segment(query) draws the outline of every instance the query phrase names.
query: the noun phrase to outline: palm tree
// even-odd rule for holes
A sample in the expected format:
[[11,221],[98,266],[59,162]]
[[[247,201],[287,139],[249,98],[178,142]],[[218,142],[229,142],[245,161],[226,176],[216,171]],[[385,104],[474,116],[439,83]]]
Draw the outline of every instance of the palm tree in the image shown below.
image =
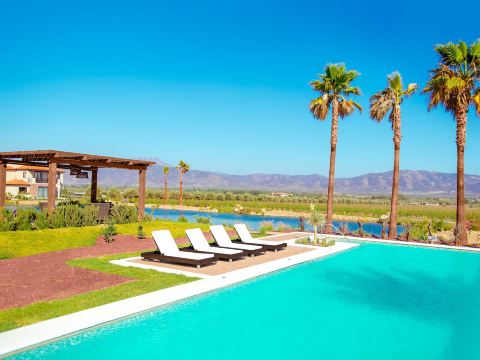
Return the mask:
[[180,180],[179,193],[179,201],[180,206],[182,206],[183,194],[183,174],[184,174],[188,172],[190,168],[190,166],[182,160],[181,159],[178,165],[177,164],[177,168],[179,171]]
[[164,198],[165,204],[168,204],[168,175],[170,170],[168,166],[164,166],[163,168],[164,178]]
[[310,204],[311,213],[308,219],[309,224],[313,227],[313,231],[314,235],[312,240],[313,244],[317,244],[318,240],[317,233],[319,228],[321,229],[325,224],[325,220],[324,216],[319,213],[314,204]]
[[443,105],[446,111],[453,114],[456,124],[457,170],[457,193],[455,239],[456,245],[466,245],[468,241],[467,236],[465,209],[464,184],[464,154],[466,139],[467,114],[471,103],[475,106],[477,113],[480,117],[480,89],[477,84],[480,79],[480,39],[469,46],[464,42],[441,44],[436,46],[435,50],[440,57],[437,67],[431,71],[428,82],[422,93],[429,93],[429,100],[428,109],[436,108],[439,104]]
[[309,84],[314,90],[319,92],[320,96],[310,102],[310,110],[316,119],[325,120],[330,109],[332,118],[331,131],[331,143],[329,177],[328,188],[327,211],[325,231],[332,232],[333,210],[334,178],[336,152],[336,148],[338,135],[338,118],[339,114],[343,118],[351,114],[356,108],[360,111],[362,110],[361,106],[347,97],[351,95],[360,95],[360,88],[351,86],[351,82],[361,74],[354,70],[347,70],[344,64],[328,64],[325,68],[325,73],[319,75],[319,79],[313,81]]
[[391,206],[388,236],[390,238],[397,238],[397,211],[398,203],[399,181],[400,144],[401,142],[401,105],[406,97],[412,95],[418,88],[418,84],[410,83],[405,90],[403,86],[402,78],[399,72],[394,72],[387,76],[387,87],[383,90],[370,97],[370,114],[371,118],[379,122],[386,117],[389,112],[389,117],[394,135],[393,137],[394,149],[394,166],[392,183]]

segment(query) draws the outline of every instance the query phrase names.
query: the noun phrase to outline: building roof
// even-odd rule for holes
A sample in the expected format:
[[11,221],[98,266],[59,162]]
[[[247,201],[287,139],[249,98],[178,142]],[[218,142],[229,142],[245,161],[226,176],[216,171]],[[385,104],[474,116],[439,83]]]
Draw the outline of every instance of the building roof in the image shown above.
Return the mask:
[[31,150],[27,151],[0,152],[0,161],[9,164],[15,164],[31,166],[46,166],[50,163],[56,163],[58,168],[69,169],[92,170],[99,168],[116,168],[134,170],[145,170],[150,166],[154,165],[155,162],[144,160],[129,159],[105,156],[78,153],[53,150]]
[[[7,171],[20,171],[24,170],[29,171],[33,171],[48,172],[48,167],[44,166],[23,165],[16,165],[18,166],[11,165],[7,165]],[[57,168],[57,172],[62,173],[65,171]]]
[[21,179],[11,179],[13,180],[8,180],[6,183],[7,187],[8,185],[17,186],[30,186],[30,183],[27,182]]

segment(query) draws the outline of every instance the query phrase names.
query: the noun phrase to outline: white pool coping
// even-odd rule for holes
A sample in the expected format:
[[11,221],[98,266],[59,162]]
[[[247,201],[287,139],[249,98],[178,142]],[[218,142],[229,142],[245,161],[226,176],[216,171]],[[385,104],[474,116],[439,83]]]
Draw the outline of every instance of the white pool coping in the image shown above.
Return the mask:
[[444,249],[453,251],[472,252],[476,253],[480,253],[480,248],[469,247],[453,246],[446,245],[442,244],[430,243],[426,243],[411,241],[407,242],[407,241],[392,240],[384,239],[371,238],[367,237],[362,238],[358,237],[353,237],[338,235],[327,235],[337,240],[342,240],[363,242],[380,243],[392,245],[397,245],[417,247],[435,248],[440,249]]
[[[0,333],[0,357],[33,347],[94,327],[188,298],[222,288],[295,265],[324,257],[351,249],[359,245],[354,243],[338,242],[333,246],[326,248],[295,244],[295,246],[312,248],[312,251],[302,253],[214,276],[208,276],[199,280],[122,300],[59,317]],[[129,263],[125,266],[133,266],[145,268],[151,268],[147,265]],[[201,277],[195,273],[191,273],[187,276]],[[126,262],[126,259],[118,261]],[[167,267],[161,270],[166,271]]]

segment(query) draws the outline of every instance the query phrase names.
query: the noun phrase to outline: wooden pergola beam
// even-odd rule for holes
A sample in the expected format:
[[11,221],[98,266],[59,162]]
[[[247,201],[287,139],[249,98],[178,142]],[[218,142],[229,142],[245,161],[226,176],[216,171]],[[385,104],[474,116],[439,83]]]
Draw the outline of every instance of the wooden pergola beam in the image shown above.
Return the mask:
[[139,178],[138,199],[138,218],[140,222],[144,217],[145,215],[145,203],[146,181],[146,169],[139,171]]
[[113,161],[109,163],[89,160],[71,160],[59,158],[55,158],[53,161],[59,164],[66,164],[82,166],[82,165],[87,166],[96,167],[115,168],[131,170],[139,170],[146,169],[146,165],[140,166],[142,165],[134,165],[130,166],[126,164],[121,164],[113,162]]
[[98,178],[98,171],[97,169],[93,169],[91,173],[91,203],[95,203],[97,202],[97,198]]
[[57,185],[57,164],[53,162],[51,162],[50,164],[49,162],[48,183],[48,212],[51,213],[54,211],[55,207],[55,201],[57,194],[56,183]]
[[6,196],[6,166],[7,166],[4,162],[0,162],[0,208],[2,208],[5,206]]

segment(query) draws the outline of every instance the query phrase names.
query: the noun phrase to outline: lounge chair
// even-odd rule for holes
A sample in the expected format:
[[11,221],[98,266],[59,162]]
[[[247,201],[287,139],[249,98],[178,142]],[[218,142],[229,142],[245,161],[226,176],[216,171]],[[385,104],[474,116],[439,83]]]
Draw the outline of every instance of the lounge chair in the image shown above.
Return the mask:
[[242,242],[248,244],[264,246],[268,250],[277,252],[276,251],[284,249],[287,247],[287,243],[274,243],[271,241],[263,240],[266,238],[254,239],[245,224],[235,224],[234,227]]
[[141,256],[146,260],[153,261],[155,260],[190,265],[195,265],[198,269],[202,266],[213,264],[216,262],[217,258],[214,254],[208,253],[201,253],[184,251],[180,251],[174,239],[169,230],[162,230],[158,231],[153,231],[152,235],[158,249],[157,251],[141,253]]
[[225,228],[221,225],[210,225],[210,230],[217,244],[222,247],[231,249],[244,250],[245,254],[253,256],[265,253],[266,249],[262,246],[245,244],[232,242]]
[[202,229],[196,228],[186,230],[186,234],[192,245],[197,252],[214,253],[218,259],[222,259],[227,260],[230,262],[234,260],[241,259],[245,257],[244,251],[214,246],[211,246],[201,230]]

